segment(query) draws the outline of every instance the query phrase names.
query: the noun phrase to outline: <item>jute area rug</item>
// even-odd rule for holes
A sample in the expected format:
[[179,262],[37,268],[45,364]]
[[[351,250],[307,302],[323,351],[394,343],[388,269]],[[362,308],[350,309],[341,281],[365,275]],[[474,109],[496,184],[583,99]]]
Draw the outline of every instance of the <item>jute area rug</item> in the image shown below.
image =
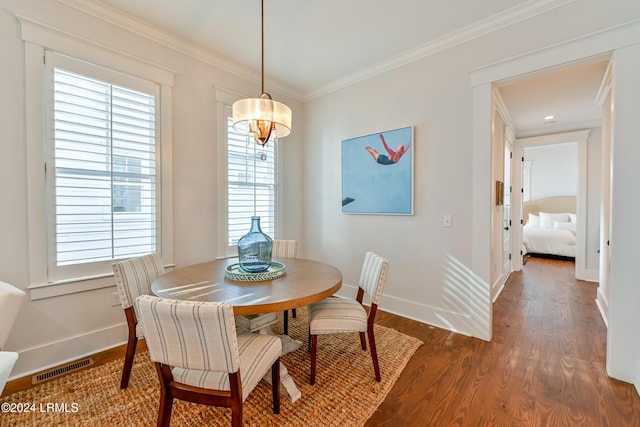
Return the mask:
[[[370,352],[361,350],[357,334],[341,334],[318,337],[318,355],[316,384],[312,387],[308,382],[310,357],[307,351],[307,309],[298,309],[297,319],[289,319],[290,337],[304,342],[299,349],[281,358],[303,396],[293,404],[281,387],[281,414],[273,415],[271,389],[263,380],[243,403],[244,426],[362,426],[383,401],[409,360],[422,342],[417,339],[388,328],[376,325],[375,333],[382,379],[380,383],[375,381]],[[156,424],[159,399],[159,379],[146,351],[141,351],[136,354],[128,389],[119,390],[122,366],[120,360],[65,376],[8,396],[0,400],[0,426],[152,426]],[[171,426],[230,426],[231,410],[183,402],[175,399],[171,421]],[[274,332],[281,333],[282,320],[281,315]]]

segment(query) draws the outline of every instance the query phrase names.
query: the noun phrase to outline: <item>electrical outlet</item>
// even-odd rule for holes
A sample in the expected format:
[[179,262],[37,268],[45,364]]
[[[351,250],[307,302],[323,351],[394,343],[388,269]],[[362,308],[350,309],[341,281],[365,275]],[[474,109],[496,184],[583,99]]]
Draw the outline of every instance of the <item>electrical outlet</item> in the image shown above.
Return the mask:
[[114,292],[110,295],[112,296],[112,306],[120,306],[121,304],[120,297],[118,292]]
[[443,227],[452,227],[452,215],[448,214],[445,214],[443,217]]

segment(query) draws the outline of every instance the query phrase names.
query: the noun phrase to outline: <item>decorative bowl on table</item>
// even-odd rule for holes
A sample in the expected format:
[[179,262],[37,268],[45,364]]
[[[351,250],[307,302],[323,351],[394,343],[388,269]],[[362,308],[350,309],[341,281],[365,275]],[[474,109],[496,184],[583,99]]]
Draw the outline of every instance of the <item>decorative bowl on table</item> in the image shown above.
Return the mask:
[[225,277],[231,280],[253,282],[273,280],[285,274],[285,265],[279,262],[271,261],[270,266],[264,271],[253,273],[255,272],[248,272],[242,269],[239,263],[232,264],[226,267],[225,272]]

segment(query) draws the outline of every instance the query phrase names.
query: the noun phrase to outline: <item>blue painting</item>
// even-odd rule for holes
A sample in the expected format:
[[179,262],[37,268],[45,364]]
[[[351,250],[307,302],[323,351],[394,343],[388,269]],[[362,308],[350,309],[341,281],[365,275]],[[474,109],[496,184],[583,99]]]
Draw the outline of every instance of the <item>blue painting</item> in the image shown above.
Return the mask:
[[413,131],[412,126],[398,129],[342,140],[342,213],[359,213],[409,215],[413,214]]

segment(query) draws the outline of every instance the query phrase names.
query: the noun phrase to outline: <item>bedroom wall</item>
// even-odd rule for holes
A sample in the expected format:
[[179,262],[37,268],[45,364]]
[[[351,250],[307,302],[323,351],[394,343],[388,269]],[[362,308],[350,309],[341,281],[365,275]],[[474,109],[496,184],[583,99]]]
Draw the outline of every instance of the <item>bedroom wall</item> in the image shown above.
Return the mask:
[[532,200],[556,196],[575,196],[577,192],[578,173],[577,168],[577,142],[544,145],[524,148],[524,154],[525,162],[530,162],[530,181],[524,183],[525,194],[529,193]]
[[[28,220],[25,136],[25,57],[19,22],[14,15],[22,15],[105,46],[175,71],[173,94],[173,152],[169,160],[173,165],[174,260],[164,260],[180,266],[211,259],[217,256],[216,214],[219,201],[216,164],[217,154],[216,136],[217,132],[214,83],[244,94],[260,93],[259,72],[254,72],[255,80],[250,82],[190,56],[182,54],[52,0],[0,0],[0,51],[2,55],[2,78],[0,82],[0,127],[3,131],[0,146],[0,182],[2,198],[0,213],[0,233],[3,243],[0,247],[0,279],[23,289],[30,286],[28,247]],[[112,307],[111,294],[117,290],[111,278],[99,279],[108,286],[102,289],[31,301],[28,297],[21,309],[6,348],[21,353],[12,374],[13,378],[127,342],[125,319],[121,306]],[[298,101],[271,90],[273,97],[292,107],[294,117],[294,130],[281,144],[284,162],[284,199],[285,217],[283,235],[293,239],[301,239],[302,217],[300,168],[302,163],[302,104]]]

